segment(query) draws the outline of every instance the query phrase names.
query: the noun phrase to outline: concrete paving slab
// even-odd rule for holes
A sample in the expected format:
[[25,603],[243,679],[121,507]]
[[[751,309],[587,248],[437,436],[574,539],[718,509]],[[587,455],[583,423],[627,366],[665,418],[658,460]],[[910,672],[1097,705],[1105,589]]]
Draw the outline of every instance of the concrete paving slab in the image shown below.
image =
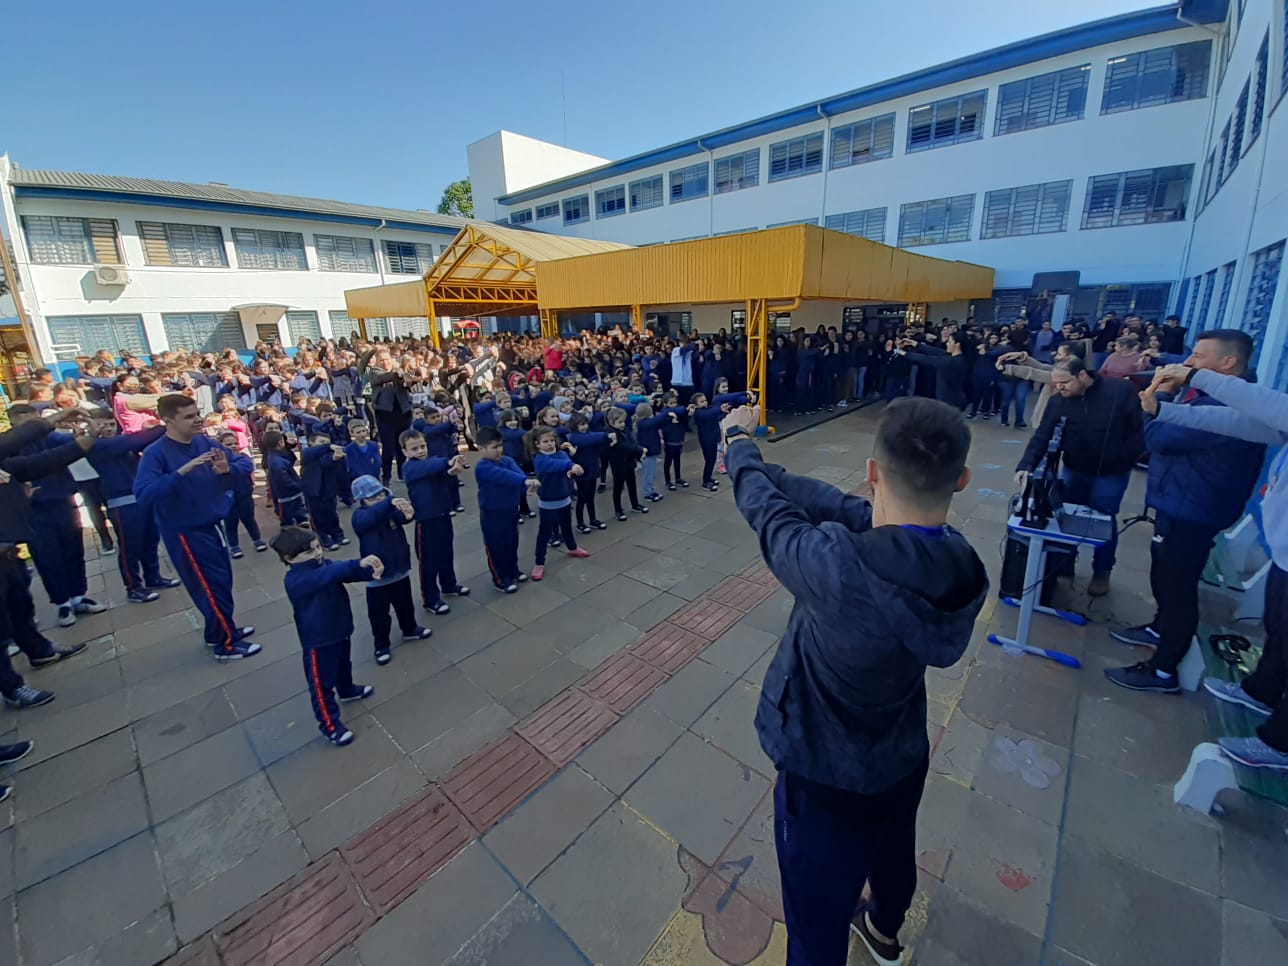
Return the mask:
[[776,773],[773,763],[761,748],[754,724],[756,710],[761,694],[760,688],[742,681],[736,681],[691,727],[691,731],[772,781]]
[[635,626],[624,621],[614,621],[568,651],[567,656],[570,660],[587,669],[592,670],[640,637],[640,631]]
[[[1097,697],[1084,693],[1080,699],[1073,749],[1075,753],[1108,764],[1148,782],[1159,784],[1173,784],[1185,772],[1193,746],[1209,739],[1200,709],[1196,707],[1186,709],[1178,706],[1187,700],[1178,696],[1141,694],[1115,689],[1121,693],[1108,697]],[[1189,714],[1178,716],[1174,712],[1188,710]],[[1167,701],[1179,705],[1175,708],[1167,708]]]
[[485,690],[494,698],[498,698],[522,684],[542,669],[559,658],[561,654],[554,646],[547,644],[534,644],[523,630],[517,630],[460,662],[457,666],[472,682]]
[[525,718],[557,695],[569,688],[586,673],[582,666],[566,658],[559,658],[538,671],[525,681],[500,697],[499,702],[515,718]]
[[301,693],[276,706],[246,720],[242,726],[256,753],[262,767],[266,767],[310,742],[323,740],[307,694]]
[[57,966],[137,966],[144,963],[155,963],[165,960],[179,948],[170,911],[161,907],[144,918],[129,925],[123,930],[61,961]]
[[[994,915],[953,889],[940,887],[931,901],[926,930],[914,953],[913,963],[917,966],[1031,966],[1041,961],[1042,941],[1036,936]],[[856,959],[861,963],[866,953],[859,953]]]
[[990,728],[1005,723],[1018,730],[1066,748],[1070,747],[1077,701],[1075,696],[1065,690],[1051,688],[1003,674],[999,671],[988,667],[976,667],[970,675],[961,695],[960,709],[978,723]]
[[654,711],[640,706],[615,724],[603,735],[583,750],[576,760],[577,764],[614,793],[621,795],[649,768],[653,765],[681,734],[683,729],[670,719]]
[[778,638],[743,621],[739,622],[707,648],[703,653],[704,660],[735,675],[742,675],[771,648],[776,645]]
[[[552,916],[591,962],[608,966],[636,966],[678,908],[687,880],[676,859],[676,846],[624,804],[618,803],[602,816],[531,885],[530,894]],[[630,876],[622,876],[622,869],[631,869]]]
[[640,707],[656,711],[685,728],[693,724],[735,681],[734,676],[699,659],[693,660],[650,696]]
[[1223,929],[1222,966],[1238,966],[1242,964],[1288,962],[1288,921],[1272,917],[1258,910],[1228,900],[1222,903]]
[[728,887],[737,891],[770,918],[782,922],[785,918],[782,904],[781,881],[777,861],[775,838],[773,793],[772,789],[761,800],[713,868],[713,873],[726,883]]
[[301,653],[297,647],[294,653],[277,651],[272,656],[271,663],[266,662],[257,667],[252,673],[227,683],[223,690],[241,720],[245,720],[286,700],[306,690],[306,678],[302,666]]
[[5,783],[15,785],[15,814],[20,821],[31,818],[89,791],[129,774],[139,766],[129,729],[121,729],[56,757],[20,770],[21,779],[14,782],[5,777]]
[[450,622],[440,619],[433,621],[430,626],[435,628],[435,637],[427,642],[432,650],[450,663],[454,663],[463,659],[514,631],[516,626],[485,607],[476,605],[471,612],[458,615],[454,613]]
[[413,753],[411,757],[417,768],[430,780],[435,780],[448,773],[462,760],[480,749],[502,734],[516,723],[516,717],[500,704],[493,703],[485,706],[467,717],[454,727]]
[[[418,749],[446,732],[475,712],[493,702],[487,692],[470,680],[459,668],[450,667],[424,680],[420,685],[373,706],[371,713],[399,746],[406,751]],[[375,683],[377,689],[376,698],[380,697],[380,681],[377,675]]]
[[973,787],[975,791],[1054,826],[1060,825],[1065,803],[1065,793],[1069,770],[1069,752],[1065,749],[1004,725],[998,725],[987,737],[987,743],[979,765],[974,772]]
[[424,775],[408,760],[400,758],[391,765],[368,779],[352,786],[350,790],[318,812],[297,825],[296,831],[311,859],[317,860],[374,824],[401,804],[424,790],[426,783]]
[[261,764],[241,727],[232,727],[144,768],[143,775],[151,807],[153,822],[161,822],[202,801],[210,796],[258,772]]
[[[569,596],[543,583],[534,583],[530,581],[522,586],[517,594],[509,595],[494,595],[486,604],[487,609],[515,626],[522,626],[535,621],[569,600]],[[585,561],[571,559],[562,561],[555,559],[553,569],[562,569],[559,564],[565,564],[567,569],[576,566],[588,566]]]
[[578,600],[586,607],[587,617],[591,619],[590,626],[597,626],[606,620],[616,619],[621,620],[651,602],[661,593],[661,589],[623,575],[618,575],[603,583]]
[[[626,793],[626,802],[678,841],[682,846],[709,865],[717,859],[768,788],[769,782],[749,768],[690,734],[684,734]],[[679,788],[691,789],[691,793],[681,796],[674,791]]]
[[125,693],[119,692],[60,711],[56,699],[53,704],[34,713],[26,712],[18,722],[20,738],[34,740],[37,746],[24,762],[29,767],[86,744],[125,727],[129,721]]
[[1288,888],[1284,888],[1284,870],[1288,868],[1288,810],[1264,801],[1239,794],[1228,796],[1225,801],[1226,812],[1220,822],[1222,837],[1222,892],[1227,898],[1267,913],[1281,920],[1288,920]]
[[482,929],[467,941],[461,949],[446,962],[445,966],[527,966],[538,963],[542,966],[582,966],[586,961],[584,956],[544,912],[528,897],[520,894],[512,897]]
[[135,722],[133,729],[140,762],[146,766],[225,730],[237,722],[236,712],[222,688],[213,688],[157,713]]

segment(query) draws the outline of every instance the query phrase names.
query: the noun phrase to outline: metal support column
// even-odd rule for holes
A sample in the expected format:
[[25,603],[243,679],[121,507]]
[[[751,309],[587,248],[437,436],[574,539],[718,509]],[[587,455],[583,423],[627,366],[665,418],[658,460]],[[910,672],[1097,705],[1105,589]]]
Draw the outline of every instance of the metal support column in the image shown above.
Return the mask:
[[557,312],[544,308],[539,308],[539,314],[542,336],[545,338],[558,338],[559,334],[559,325]]
[[427,320],[429,324],[430,335],[435,351],[441,349],[441,339],[435,303],[433,299],[427,299]]
[[632,328],[634,332],[639,333],[643,331],[641,306],[637,304],[631,305],[631,318]]
[[756,399],[762,406],[760,419],[761,425],[766,425],[768,412],[765,407],[767,383],[767,355],[769,344],[768,307],[766,299],[747,300],[746,308],[748,347],[747,389],[756,394]]

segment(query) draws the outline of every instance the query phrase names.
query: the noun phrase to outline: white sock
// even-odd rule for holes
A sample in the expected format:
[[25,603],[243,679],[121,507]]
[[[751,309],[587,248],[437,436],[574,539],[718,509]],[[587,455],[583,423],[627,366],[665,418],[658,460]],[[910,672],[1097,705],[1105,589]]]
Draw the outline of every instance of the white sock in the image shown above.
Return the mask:
[[1158,678],[1163,679],[1169,679],[1175,675],[1170,674],[1159,669],[1155,669],[1155,673]]
[[83,596],[79,595],[74,597],[70,601],[70,605],[74,606],[81,603],[83,600]]

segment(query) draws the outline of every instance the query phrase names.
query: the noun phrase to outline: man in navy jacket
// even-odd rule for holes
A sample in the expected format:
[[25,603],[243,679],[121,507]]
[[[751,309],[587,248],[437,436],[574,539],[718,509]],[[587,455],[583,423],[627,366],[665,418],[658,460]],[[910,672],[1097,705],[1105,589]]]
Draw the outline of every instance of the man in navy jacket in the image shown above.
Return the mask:
[[[916,889],[915,822],[929,763],[925,667],[949,667],[963,655],[989,588],[984,566],[965,538],[945,523],[951,499],[971,478],[965,462],[971,436],[961,413],[935,400],[913,398],[896,401],[883,413],[866,475],[874,495],[871,503],[765,462],[746,432],[758,421],[758,409],[743,407],[726,417],[727,464],[739,510],[757,533],[764,562],[796,599],[788,626],[765,678],[755,720],[762,747],[780,771],[775,789],[775,831],[788,936],[788,963],[844,966],[851,924],[879,962],[898,962],[902,951],[896,938]],[[871,899],[859,903],[865,882],[871,884]]]
[[[1240,520],[1260,474],[1266,454],[1266,446],[1151,418],[1158,413],[1157,382],[1141,393],[1141,404],[1150,418],[1145,427],[1145,441],[1151,454],[1146,504],[1156,511],[1155,536],[1151,544],[1151,588],[1156,604],[1156,615],[1149,624],[1113,631],[1111,636],[1126,644],[1156,648],[1151,659],[1125,667],[1104,670],[1109,681],[1131,690],[1181,693],[1176,670],[1189,648],[1199,621],[1197,584],[1217,535]],[[1250,336],[1240,330],[1212,330],[1199,335],[1185,366],[1247,379],[1254,343]],[[1223,404],[1196,389],[1186,388],[1171,402],[1184,406],[1218,406]]]

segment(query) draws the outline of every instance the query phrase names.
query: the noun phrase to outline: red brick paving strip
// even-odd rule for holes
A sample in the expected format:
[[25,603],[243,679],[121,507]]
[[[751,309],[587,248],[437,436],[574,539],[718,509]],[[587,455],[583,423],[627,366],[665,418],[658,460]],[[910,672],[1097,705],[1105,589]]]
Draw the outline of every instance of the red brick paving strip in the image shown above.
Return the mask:
[[474,839],[476,834],[459,810],[447,800],[439,789],[432,787],[341,847],[341,851],[366,895],[379,914],[385,914],[405,898]]
[[168,966],[220,966],[219,958],[214,945],[212,935],[208,933],[200,939],[178,951],[175,955],[165,961]]
[[705,595],[711,600],[731,607],[745,614],[771,595],[775,591],[772,587],[737,576],[730,576]]
[[556,765],[561,767],[592,741],[601,735],[618,720],[617,715],[604,704],[575,689],[571,689],[553,699],[518,725],[516,731]]
[[664,621],[652,629],[641,639],[630,646],[628,652],[671,675],[679,671],[711,643],[704,637]]
[[670,623],[694,633],[711,641],[715,641],[733,626],[744,615],[737,610],[704,598],[700,598],[693,601],[669,617]]
[[775,588],[779,587],[779,582],[770,569],[762,560],[757,560],[740,572],[740,576],[751,581]]
[[509,734],[460,762],[442,782],[443,790],[460,809],[480,833],[485,832],[530,794],[552,777],[556,770],[537,749],[517,735]]
[[592,673],[576,685],[580,690],[601,701],[618,714],[624,714],[637,705],[667,680],[667,673],[626,652],[621,652],[602,664]]
[[333,852],[214,929],[215,945],[225,966],[309,966],[323,962],[342,947],[351,942],[376,920],[376,915],[364,901],[356,884],[338,853]]

